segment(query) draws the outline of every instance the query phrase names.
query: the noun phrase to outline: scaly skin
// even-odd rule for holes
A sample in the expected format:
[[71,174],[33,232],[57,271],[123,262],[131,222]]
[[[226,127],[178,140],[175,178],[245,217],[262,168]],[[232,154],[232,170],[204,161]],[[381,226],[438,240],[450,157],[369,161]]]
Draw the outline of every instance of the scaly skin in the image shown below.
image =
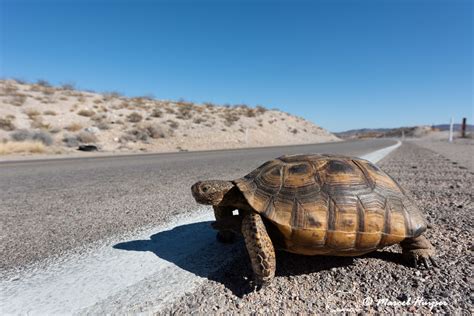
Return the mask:
[[266,228],[260,215],[253,212],[244,217],[242,224],[242,232],[249,255],[254,273],[255,279],[258,286],[262,286],[268,284],[274,278],[276,266],[275,251],[272,242],[267,232]]
[[434,259],[435,249],[432,245],[427,238],[422,235],[414,238],[408,238],[402,241],[400,244],[402,248],[402,253],[409,263],[411,263],[414,267],[418,267],[421,262],[427,269],[430,268],[429,260],[433,266],[437,266],[437,265]]
[[[217,222],[227,218],[231,218],[233,215],[232,213],[234,209],[233,207],[221,206],[213,206],[214,210],[215,217]],[[232,231],[228,230],[219,230],[216,237],[219,242],[226,243],[232,243],[235,239],[235,235]]]

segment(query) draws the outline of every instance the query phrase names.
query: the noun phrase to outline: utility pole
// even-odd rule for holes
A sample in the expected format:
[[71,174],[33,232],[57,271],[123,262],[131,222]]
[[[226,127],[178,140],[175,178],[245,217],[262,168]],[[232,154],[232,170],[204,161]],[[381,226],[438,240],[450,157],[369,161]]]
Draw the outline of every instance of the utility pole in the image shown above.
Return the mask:
[[453,142],[453,118],[451,117],[450,125],[449,136],[449,142]]
[[466,120],[468,120],[464,117],[462,121],[462,127],[461,131],[462,133],[461,137],[464,138],[466,137]]

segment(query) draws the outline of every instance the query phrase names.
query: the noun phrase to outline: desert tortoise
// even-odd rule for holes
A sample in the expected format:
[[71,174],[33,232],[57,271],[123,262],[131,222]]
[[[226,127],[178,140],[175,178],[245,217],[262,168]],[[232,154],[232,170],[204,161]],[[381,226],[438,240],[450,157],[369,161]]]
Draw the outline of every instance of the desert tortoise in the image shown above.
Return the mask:
[[[397,182],[375,165],[366,160],[351,157],[321,154],[300,155],[283,156],[265,163],[244,177],[231,181],[211,180],[198,182],[192,186],[192,193],[197,202],[202,204],[213,205],[216,219],[212,226],[218,230],[218,239],[223,242],[231,242],[235,232],[242,232],[251,261],[257,284],[264,285],[274,277],[276,264],[275,259],[275,248],[303,255],[320,255],[353,256],[361,255],[389,245],[400,243],[404,255],[416,266],[422,262],[429,269],[429,260],[434,265],[434,248],[422,234],[428,227],[420,212]],[[238,215],[233,215],[233,210],[238,210]]]

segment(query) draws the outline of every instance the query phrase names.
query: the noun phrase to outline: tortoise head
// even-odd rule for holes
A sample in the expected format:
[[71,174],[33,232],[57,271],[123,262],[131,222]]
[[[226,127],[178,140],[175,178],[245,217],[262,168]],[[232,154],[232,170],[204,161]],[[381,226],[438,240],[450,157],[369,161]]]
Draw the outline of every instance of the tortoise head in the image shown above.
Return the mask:
[[226,193],[234,187],[233,183],[229,181],[217,180],[209,180],[205,181],[200,181],[194,184],[191,189],[193,196],[198,203],[208,205],[219,205],[222,201]]

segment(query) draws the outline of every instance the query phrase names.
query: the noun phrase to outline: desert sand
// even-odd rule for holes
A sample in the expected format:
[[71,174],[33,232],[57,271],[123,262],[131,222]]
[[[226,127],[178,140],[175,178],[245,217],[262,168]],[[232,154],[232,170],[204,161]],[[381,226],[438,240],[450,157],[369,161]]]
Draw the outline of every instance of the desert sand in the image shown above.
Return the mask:
[[182,101],[159,100],[149,97],[125,97],[118,93],[100,93],[76,90],[71,84],[55,88],[42,80],[34,84],[10,80],[0,80],[0,155],[17,154],[68,154],[77,153],[78,146],[82,144],[96,145],[101,152],[114,153],[155,152],[166,152],[236,148],[340,141],[338,137],[307,120],[278,110],[269,110],[261,106],[251,107],[246,105],[220,106],[208,103],[200,104]]

